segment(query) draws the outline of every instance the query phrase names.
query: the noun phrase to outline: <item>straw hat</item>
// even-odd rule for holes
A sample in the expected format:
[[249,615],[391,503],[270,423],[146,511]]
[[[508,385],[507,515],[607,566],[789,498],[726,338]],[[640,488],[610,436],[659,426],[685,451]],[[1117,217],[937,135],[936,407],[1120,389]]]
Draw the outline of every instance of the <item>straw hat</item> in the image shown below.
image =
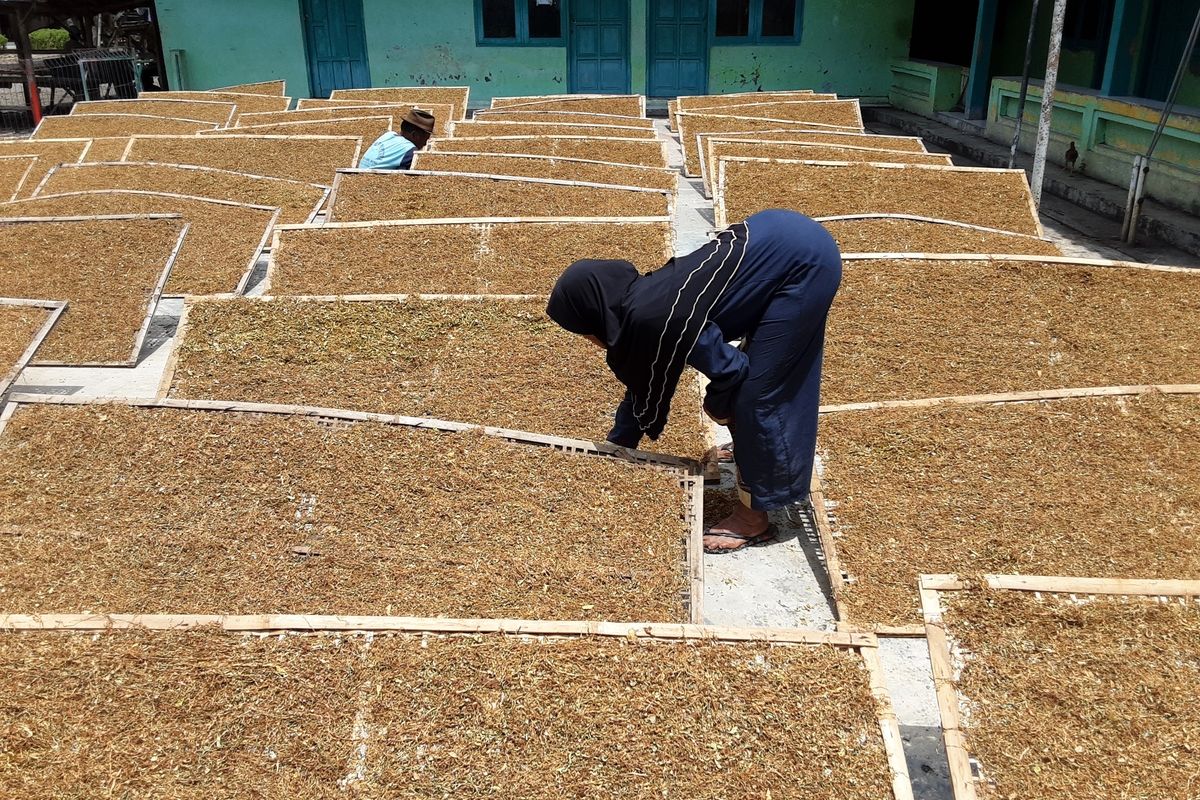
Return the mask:
[[434,133],[435,117],[428,112],[414,107],[403,116],[402,120],[428,133]]

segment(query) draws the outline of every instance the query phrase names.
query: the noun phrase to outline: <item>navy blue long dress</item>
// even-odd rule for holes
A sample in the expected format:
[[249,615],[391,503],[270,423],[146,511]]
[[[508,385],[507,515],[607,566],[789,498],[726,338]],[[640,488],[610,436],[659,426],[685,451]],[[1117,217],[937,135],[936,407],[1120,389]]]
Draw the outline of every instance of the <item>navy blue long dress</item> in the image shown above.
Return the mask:
[[[569,331],[597,336],[606,344],[608,365],[627,388],[608,439],[621,446],[636,447],[644,433],[656,439],[666,423],[670,402],[686,362],[711,379],[703,405],[714,418],[733,421],[736,464],[756,510],[770,510],[806,499],[814,462],[825,324],[841,276],[841,257],[834,239],[817,223],[796,212],[774,209],[760,212],[720,233],[715,240],[651,273],[640,276],[628,262],[577,262],[562,275],[551,296],[547,313]],[[741,350],[727,343],[743,339]]]

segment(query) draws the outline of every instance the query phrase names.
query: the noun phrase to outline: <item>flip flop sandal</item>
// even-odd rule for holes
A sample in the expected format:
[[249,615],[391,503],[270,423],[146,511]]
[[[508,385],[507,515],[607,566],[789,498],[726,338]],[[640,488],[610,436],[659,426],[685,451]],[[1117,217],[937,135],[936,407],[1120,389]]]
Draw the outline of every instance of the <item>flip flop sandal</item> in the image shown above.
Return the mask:
[[725,554],[735,552],[745,548],[764,545],[776,539],[778,531],[774,524],[769,524],[766,530],[759,534],[750,536],[729,532],[712,533],[710,529],[705,531],[705,535],[719,536],[725,538],[738,540],[742,543],[734,547],[727,548],[704,546],[704,553],[709,554]]

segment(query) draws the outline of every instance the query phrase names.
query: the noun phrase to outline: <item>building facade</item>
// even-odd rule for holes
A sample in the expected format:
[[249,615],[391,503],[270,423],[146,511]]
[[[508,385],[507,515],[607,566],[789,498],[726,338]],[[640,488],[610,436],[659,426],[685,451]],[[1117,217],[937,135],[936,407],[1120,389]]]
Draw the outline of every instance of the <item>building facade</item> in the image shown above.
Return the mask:
[[[1146,152],[1184,52],[1187,39],[1200,8],[1200,0],[1068,0],[1051,127],[1050,159],[1062,165],[1072,144],[1079,155],[1075,167],[1087,175],[1122,187],[1129,183],[1133,158]],[[1031,18],[1031,0],[916,0],[909,57],[892,63],[891,104],[929,117],[939,116],[968,130],[972,123],[980,133],[999,143],[1011,142],[1016,129],[1022,71]],[[1193,214],[1200,214],[1200,54],[1197,50],[1184,66],[1175,106],[1154,153],[1146,191],[1152,197]],[[1021,149],[1029,153],[1034,147],[1050,35],[1053,0],[1041,0],[1034,30],[1030,75],[1032,80],[1022,122]]]
[[291,95],[325,97],[332,89],[397,85],[449,84],[470,86],[472,104],[485,103],[493,96],[574,92],[642,93],[655,97],[801,87],[853,96],[885,98],[889,92],[891,62],[908,54],[914,0],[476,0],[156,0],[160,29],[171,88],[203,89],[263,78],[286,78]]

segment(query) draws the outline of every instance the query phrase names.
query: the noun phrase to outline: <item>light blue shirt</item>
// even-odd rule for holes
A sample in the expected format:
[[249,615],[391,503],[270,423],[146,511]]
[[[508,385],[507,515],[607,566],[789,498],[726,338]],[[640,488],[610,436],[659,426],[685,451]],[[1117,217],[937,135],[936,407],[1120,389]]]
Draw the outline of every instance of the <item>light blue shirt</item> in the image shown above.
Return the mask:
[[398,133],[388,131],[381,135],[369,148],[359,161],[359,168],[366,169],[406,169],[410,168],[415,152],[415,147],[413,143]]

